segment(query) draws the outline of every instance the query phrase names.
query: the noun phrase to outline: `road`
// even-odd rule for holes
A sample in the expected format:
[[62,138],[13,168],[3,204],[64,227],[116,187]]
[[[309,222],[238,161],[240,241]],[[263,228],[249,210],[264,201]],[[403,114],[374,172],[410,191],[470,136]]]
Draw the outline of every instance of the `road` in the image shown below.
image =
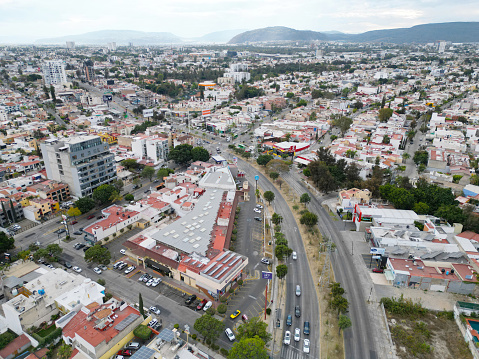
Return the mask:
[[377,358],[376,345],[373,337],[369,335],[371,326],[376,325],[368,313],[367,300],[359,279],[359,275],[351,259],[351,249],[346,247],[342,237],[343,223],[332,221],[330,216],[320,203],[327,197],[316,195],[310,192],[308,188],[302,183],[296,172],[282,173],[283,178],[298,194],[307,193],[311,196],[311,201],[308,205],[309,210],[318,215],[319,219],[318,225],[322,234],[330,238],[336,245],[336,249],[332,254],[331,259],[336,281],[340,283],[345,290],[347,298],[349,302],[349,314],[352,324],[352,328],[344,331],[345,357],[349,359],[361,359],[368,358],[373,359]]

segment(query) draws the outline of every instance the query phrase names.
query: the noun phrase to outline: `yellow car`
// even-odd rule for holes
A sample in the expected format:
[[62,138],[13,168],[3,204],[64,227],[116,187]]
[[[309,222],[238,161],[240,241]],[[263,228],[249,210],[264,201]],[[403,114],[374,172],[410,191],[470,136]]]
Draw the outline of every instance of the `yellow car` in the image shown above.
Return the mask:
[[237,318],[241,313],[239,310],[237,310],[232,314],[231,313],[230,318],[233,319]]

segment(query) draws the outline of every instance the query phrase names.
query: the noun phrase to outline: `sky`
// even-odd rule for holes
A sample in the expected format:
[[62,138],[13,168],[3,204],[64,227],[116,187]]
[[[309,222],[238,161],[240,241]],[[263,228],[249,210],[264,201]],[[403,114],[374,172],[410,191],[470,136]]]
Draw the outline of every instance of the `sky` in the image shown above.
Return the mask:
[[271,26],[285,26],[301,30],[328,31],[339,31],[347,33],[360,33],[365,31],[405,27],[429,23],[464,21],[479,21],[479,8],[477,0],[334,0],[149,0],[117,0],[113,1],[83,0],[0,0],[0,42],[32,41],[43,38],[80,34],[100,30],[135,30],[153,32],[170,32],[178,36],[186,38],[198,37],[211,32],[224,30],[245,29],[251,30]]

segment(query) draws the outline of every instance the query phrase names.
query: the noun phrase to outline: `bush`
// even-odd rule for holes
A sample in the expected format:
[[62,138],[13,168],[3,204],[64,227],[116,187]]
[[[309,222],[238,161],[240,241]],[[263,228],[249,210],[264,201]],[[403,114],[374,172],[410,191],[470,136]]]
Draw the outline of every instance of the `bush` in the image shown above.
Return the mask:
[[213,316],[216,312],[216,309],[213,307],[211,307],[206,310],[206,314],[211,315],[209,316]]
[[123,233],[124,232],[124,228],[122,228],[121,230],[120,228],[120,233]]
[[244,283],[242,279],[239,279],[237,282],[239,286],[240,284],[240,286],[244,284],[242,283]]
[[174,327],[176,329],[180,328],[179,327],[179,324],[175,324]]
[[390,313],[402,316],[413,317],[420,317],[426,314],[428,310],[422,307],[421,303],[415,303],[410,299],[404,299],[403,294],[398,298],[390,298],[384,297],[379,301],[383,304],[385,309]]
[[224,302],[228,301],[227,300],[226,296],[222,296],[221,298],[220,296],[220,302],[224,303]]
[[112,236],[115,237],[118,235],[115,233],[113,233]]
[[207,338],[209,339],[206,339],[206,344],[209,345],[211,344],[211,339]]
[[220,352],[223,356],[227,357],[229,353],[228,350],[224,349],[226,348],[222,348],[221,347]]
[[271,308],[267,308],[266,310],[266,314],[269,315],[271,314]]
[[152,331],[148,326],[144,325],[140,325],[136,328],[135,328],[133,332],[134,336],[140,339],[145,340],[149,339],[151,335]]
[[106,283],[107,282],[103,279],[101,278],[97,280],[97,283],[100,285],[104,286]]
[[0,349],[2,349],[4,348],[11,342],[16,338],[19,336],[10,330],[8,330],[0,335]]
[[192,334],[191,337],[192,339],[196,340],[197,339],[197,335],[196,334]]
[[227,308],[226,304],[223,303],[221,304],[217,307],[217,311],[219,314],[223,314],[226,313],[227,309]]
[[133,226],[133,224],[132,226],[131,224],[126,227],[130,230],[131,230]]
[[236,235],[237,234],[237,230],[235,229],[234,229],[231,231],[233,232],[231,233]]
[[232,288],[231,287],[228,291],[230,292],[228,293],[234,293],[234,289]]
[[109,239],[109,238],[108,236],[103,239],[106,243]]
[[219,345],[213,343],[211,347],[212,347],[212,349],[217,351],[217,349],[218,351],[220,347],[219,346]]

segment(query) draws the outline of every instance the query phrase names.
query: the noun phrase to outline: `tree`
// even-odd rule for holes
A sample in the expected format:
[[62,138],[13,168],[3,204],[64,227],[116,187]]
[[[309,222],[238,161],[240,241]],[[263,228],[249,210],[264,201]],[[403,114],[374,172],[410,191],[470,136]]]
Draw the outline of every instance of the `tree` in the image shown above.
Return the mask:
[[342,329],[343,331],[348,328],[352,326],[352,324],[350,318],[344,315],[340,315],[338,322],[339,332],[340,333]]
[[110,262],[111,257],[111,253],[109,252],[108,248],[102,246],[98,244],[96,244],[88,249],[85,253],[84,258],[86,262],[93,262],[101,264],[108,265]]
[[151,181],[155,174],[155,172],[154,168],[149,166],[145,166],[141,172],[141,176],[144,178],[148,178]]
[[116,191],[114,186],[109,184],[103,184],[95,189],[92,196],[94,200],[98,202],[100,204],[105,204],[112,200],[110,200],[110,199],[115,191]]
[[129,202],[132,201],[134,201],[134,195],[132,194],[126,194],[124,197],[125,200]]
[[191,153],[192,157],[192,161],[198,161],[207,162],[210,158],[210,156],[208,150],[202,147],[196,147],[192,149]]
[[50,262],[56,262],[59,260],[60,256],[63,251],[61,247],[57,244],[51,244],[44,248],[38,249],[33,255],[34,260],[44,259],[45,261]]
[[9,250],[14,248],[14,238],[12,237],[8,237],[4,232],[0,232],[0,253],[3,253]]
[[133,332],[134,336],[142,340],[147,340],[150,338],[152,331],[148,326],[144,325],[140,325],[136,327]]
[[407,162],[407,158],[408,159],[411,157],[409,153],[405,152],[404,152],[402,156],[402,157],[404,161],[405,164]]
[[303,175],[307,177],[310,177],[311,176],[311,172],[309,168],[307,167],[303,169]]
[[328,193],[335,190],[338,186],[336,180],[332,175],[326,163],[322,161],[313,161],[308,165],[311,172],[311,177],[316,186],[323,192]]
[[69,359],[73,351],[70,345],[64,344],[60,346],[60,347],[58,350],[58,358],[61,359]]
[[464,222],[466,218],[461,208],[456,205],[441,205],[438,209],[434,214],[437,217],[441,218],[445,220],[450,224],[457,223],[462,223]]
[[390,142],[390,138],[387,134],[383,136],[382,143],[385,144],[389,144]]
[[303,193],[300,197],[300,203],[308,204],[311,200],[311,198],[308,193]]
[[178,164],[184,164],[189,162],[192,158],[192,154],[191,152],[193,148],[194,147],[188,144],[181,144],[171,149],[169,154],[169,158],[174,161]]
[[418,165],[422,164],[427,165],[429,156],[427,151],[419,150],[421,151],[416,151],[414,154],[413,160],[416,165]]
[[53,101],[54,104],[56,101],[55,89],[54,89],[53,85],[50,85],[50,91],[51,97]]
[[254,338],[245,338],[235,343],[231,349],[228,354],[228,359],[268,359],[269,357],[266,349],[265,344],[258,336]]
[[170,173],[174,173],[175,172],[171,169],[167,168],[162,168],[158,170],[157,177],[160,181],[164,181],[164,178],[168,177]]
[[141,187],[141,179],[139,177],[135,177],[137,178],[134,178],[132,182],[134,186],[138,186]]
[[311,227],[317,224],[318,220],[318,216],[315,214],[308,211],[309,212],[304,213],[300,218],[300,223],[308,226]]
[[343,116],[340,116],[332,121],[332,125],[340,130],[342,137],[347,132],[351,125],[352,125],[353,121],[351,118]]
[[115,188],[118,191],[116,192],[120,192],[122,191],[124,187],[124,182],[120,179],[118,179],[114,181],[113,180],[112,184]]
[[330,284],[331,294],[334,297],[338,296],[342,296],[345,292],[344,288],[342,288],[340,283],[336,282],[334,282]]
[[342,313],[346,312],[349,306],[348,300],[345,298],[341,296],[336,296],[331,300],[330,304],[332,308],[338,311],[338,317],[340,313]]
[[265,192],[264,193],[264,197],[268,202],[269,204],[274,200],[275,196],[275,194],[271,191],[267,191]]
[[146,318],[145,311],[144,313],[144,308],[143,299],[141,293],[139,293],[139,302],[138,300],[139,310],[140,314],[144,317],[142,318]]
[[113,204],[114,203],[118,201],[121,201],[123,198],[119,192],[115,190],[116,191],[113,191],[109,199],[109,202],[110,200]]
[[273,156],[271,155],[259,155],[257,159],[257,164],[259,165],[266,166],[273,158]]
[[276,245],[275,248],[275,256],[280,260],[281,260],[285,257],[287,257],[292,254],[292,249],[285,245],[281,245]]
[[136,170],[139,166],[138,162],[134,159],[126,159],[122,161],[121,160],[121,165],[129,170]]
[[80,209],[76,207],[72,207],[68,209],[67,214],[70,217],[77,217],[81,215],[82,213]]
[[258,337],[266,344],[272,339],[272,336],[267,330],[268,325],[264,322],[258,317],[252,317],[246,322],[238,326],[236,339],[239,341],[242,339]]
[[194,324],[194,329],[198,332],[207,340],[209,340],[214,343],[224,328],[224,324],[219,320],[207,314],[205,314],[196,320]]
[[279,216],[276,212],[274,214],[273,212],[272,218],[272,222],[276,225],[280,224],[282,222],[283,218],[280,214]]
[[381,123],[382,122],[387,122],[392,115],[393,114],[393,110],[389,108],[382,108],[379,110],[378,117]]
[[274,182],[279,176],[279,173],[275,172],[271,172],[269,175],[271,176],[269,177],[273,179]]
[[413,209],[414,212],[419,215],[424,215],[429,213],[429,207],[426,203],[422,202],[419,202],[414,204]]
[[279,279],[281,279],[285,277],[287,275],[288,269],[287,265],[283,264],[276,266],[276,274]]

